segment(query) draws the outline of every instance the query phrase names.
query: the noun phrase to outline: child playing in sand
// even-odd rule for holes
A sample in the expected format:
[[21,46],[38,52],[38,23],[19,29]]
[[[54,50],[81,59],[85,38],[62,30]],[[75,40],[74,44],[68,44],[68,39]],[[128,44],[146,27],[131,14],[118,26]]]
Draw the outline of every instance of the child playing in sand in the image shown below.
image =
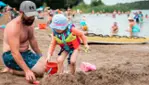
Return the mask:
[[89,49],[89,47],[87,43],[87,39],[83,32],[80,31],[73,26],[75,25],[69,24],[68,23],[67,19],[64,15],[60,14],[58,14],[53,17],[52,22],[50,25],[50,27],[53,31],[53,33],[51,35],[52,39],[51,43],[49,47],[48,55],[47,59],[49,60],[50,58],[53,54],[55,48],[57,44],[61,47],[61,49],[58,55],[60,56],[58,58],[57,56],[58,69],[58,73],[63,73],[63,65],[64,61],[67,56],[68,55],[69,55],[67,59],[68,59],[68,63],[70,67],[70,71],[72,75],[73,74],[75,73],[76,64],[76,60],[79,52],[80,46],[80,39],[82,40],[86,49]]
[[111,36],[112,36],[117,34],[118,32],[118,27],[117,22],[114,22],[113,27],[112,25]]

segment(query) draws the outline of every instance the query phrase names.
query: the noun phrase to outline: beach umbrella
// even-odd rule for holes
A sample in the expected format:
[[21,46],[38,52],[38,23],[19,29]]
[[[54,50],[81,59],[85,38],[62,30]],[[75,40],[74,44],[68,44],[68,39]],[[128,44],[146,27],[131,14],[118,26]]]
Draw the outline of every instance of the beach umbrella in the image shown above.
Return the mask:
[[7,5],[4,3],[5,2],[0,1],[0,6],[3,7]]

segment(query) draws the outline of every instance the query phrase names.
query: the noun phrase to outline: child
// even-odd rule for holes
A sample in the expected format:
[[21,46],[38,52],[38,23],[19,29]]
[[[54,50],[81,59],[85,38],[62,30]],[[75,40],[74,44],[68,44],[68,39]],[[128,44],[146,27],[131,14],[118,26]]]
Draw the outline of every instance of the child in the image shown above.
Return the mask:
[[118,27],[117,22],[113,22],[115,23],[113,24],[111,34],[112,32],[111,36],[116,35],[118,31]]
[[138,13],[139,16],[139,20],[141,24],[143,21],[143,15],[141,11],[139,11],[139,15]]
[[135,22],[133,18],[129,17],[128,19],[129,23],[129,30],[126,31],[130,32],[130,37],[133,37],[131,36],[136,37],[137,37],[139,32],[140,32],[140,28],[139,27]]
[[86,20],[85,16],[83,16],[82,20],[80,22],[81,28],[83,31],[87,31],[88,29],[87,25],[85,20]]
[[68,59],[68,63],[70,67],[70,71],[72,75],[73,74],[75,73],[76,61],[80,47],[80,39],[82,40],[84,44],[86,49],[89,49],[89,47],[87,43],[87,39],[83,32],[80,31],[75,28],[74,25],[70,24],[69,25],[67,19],[64,15],[60,14],[58,14],[54,16],[52,20],[52,23],[50,24],[50,28],[53,30],[52,39],[49,49],[48,60],[53,54],[54,50],[56,46],[57,43],[61,48],[59,55],[58,53],[59,57],[57,58],[58,68],[58,73],[62,73],[63,71],[63,65],[64,61],[67,56],[68,55],[69,55],[67,59]]
[[135,19],[138,24],[139,22],[139,15],[137,11],[135,14],[134,20]]

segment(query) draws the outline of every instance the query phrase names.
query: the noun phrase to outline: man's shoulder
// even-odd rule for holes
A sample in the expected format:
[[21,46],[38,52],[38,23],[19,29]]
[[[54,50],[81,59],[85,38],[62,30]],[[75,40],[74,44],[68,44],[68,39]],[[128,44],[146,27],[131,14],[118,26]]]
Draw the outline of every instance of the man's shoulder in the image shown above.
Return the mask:
[[19,29],[18,30],[20,23],[16,17],[15,19],[11,20],[6,26],[5,30],[7,31],[5,32],[15,32],[16,30],[16,33]]

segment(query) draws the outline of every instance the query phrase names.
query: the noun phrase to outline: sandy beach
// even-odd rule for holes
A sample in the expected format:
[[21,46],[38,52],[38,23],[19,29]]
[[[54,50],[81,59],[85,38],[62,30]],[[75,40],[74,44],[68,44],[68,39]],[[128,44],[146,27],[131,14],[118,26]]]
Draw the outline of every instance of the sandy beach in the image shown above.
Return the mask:
[[[64,74],[60,75],[56,74],[49,77],[46,75],[42,78],[38,78],[39,81],[41,81],[41,85],[90,85],[148,85],[149,83],[149,44],[135,45],[110,45],[90,44],[90,49],[88,53],[85,53],[82,49],[80,52],[77,63],[77,71],[75,76],[73,76],[69,74]],[[43,53],[44,57],[46,57],[49,44],[51,40],[52,39],[48,36],[50,31],[51,30],[48,29],[44,30],[35,30],[35,35],[38,42],[39,46]],[[4,74],[0,74],[0,85],[31,85],[27,82],[26,82],[25,78],[6,73]],[[86,73],[80,72],[80,66],[81,62],[88,62],[92,64],[96,65],[97,69],[98,70],[94,71]],[[2,55],[2,52],[3,32],[4,31],[0,30],[0,55]],[[55,61],[57,54],[60,50],[58,46],[57,47],[53,56],[52,60]]]

